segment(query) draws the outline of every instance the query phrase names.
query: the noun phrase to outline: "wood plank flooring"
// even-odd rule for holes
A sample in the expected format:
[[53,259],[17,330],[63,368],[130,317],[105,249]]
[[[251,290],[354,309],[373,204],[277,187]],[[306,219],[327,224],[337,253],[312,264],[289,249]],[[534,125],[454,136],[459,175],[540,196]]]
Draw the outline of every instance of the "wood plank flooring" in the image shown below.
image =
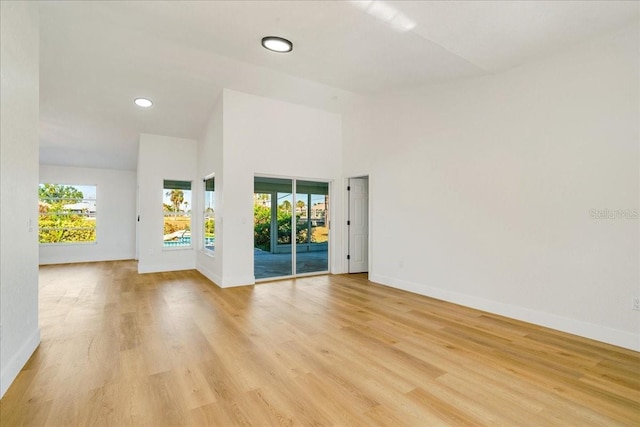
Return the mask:
[[194,271],[138,275],[133,261],[47,266],[40,268],[40,321],[43,342],[0,402],[0,425],[84,425],[141,426],[179,425],[244,426],[291,425],[362,426],[385,425],[414,426],[464,425],[549,426],[640,426],[640,353],[627,350],[370,283],[365,275],[319,276],[222,290]]

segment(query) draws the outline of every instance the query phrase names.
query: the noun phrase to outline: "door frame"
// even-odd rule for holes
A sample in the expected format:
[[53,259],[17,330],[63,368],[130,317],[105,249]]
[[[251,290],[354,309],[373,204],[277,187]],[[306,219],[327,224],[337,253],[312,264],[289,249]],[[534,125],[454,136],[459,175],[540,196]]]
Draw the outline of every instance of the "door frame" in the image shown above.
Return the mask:
[[[295,243],[296,235],[296,217],[293,213],[291,228],[292,232],[291,241],[291,254],[292,270],[293,274],[289,275],[257,279],[254,279],[254,283],[267,282],[277,280],[300,277],[331,274],[332,264],[331,260],[332,256],[331,242],[334,238],[334,234],[331,225],[328,223],[329,242],[327,245],[327,270],[305,273],[297,273],[296,268],[297,258],[297,244]],[[333,217],[334,205],[331,201],[333,197],[333,180],[329,179],[309,178],[297,176],[279,175],[254,173],[254,183],[256,178],[268,178],[287,179],[292,181],[292,209],[295,214],[295,206],[297,199],[296,185],[298,181],[308,181],[324,183],[328,184],[329,208],[329,218]],[[277,204],[277,191],[275,200]],[[253,264],[255,267],[255,258]]]

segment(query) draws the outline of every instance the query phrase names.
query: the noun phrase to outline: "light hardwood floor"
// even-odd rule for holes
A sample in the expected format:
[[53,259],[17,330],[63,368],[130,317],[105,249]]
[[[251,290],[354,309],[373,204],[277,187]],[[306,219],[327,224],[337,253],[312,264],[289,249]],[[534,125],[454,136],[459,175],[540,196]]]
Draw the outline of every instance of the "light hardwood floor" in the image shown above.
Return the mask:
[[137,275],[134,261],[44,266],[40,271],[40,303],[41,345],[0,402],[0,425],[201,425],[224,426],[247,425],[394,425],[417,426],[458,425],[505,425],[640,426],[640,357],[638,353],[367,282],[365,275],[321,276],[221,290],[195,271]]

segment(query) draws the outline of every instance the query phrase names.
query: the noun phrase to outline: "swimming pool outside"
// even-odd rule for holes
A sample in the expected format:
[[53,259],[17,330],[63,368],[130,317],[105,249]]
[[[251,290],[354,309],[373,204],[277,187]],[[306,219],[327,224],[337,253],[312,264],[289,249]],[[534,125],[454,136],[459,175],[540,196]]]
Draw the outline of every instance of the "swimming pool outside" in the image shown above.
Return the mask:
[[[186,247],[191,246],[191,236],[183,236],[172,240],[164,241],[164,247]],[[206,237],[205,240],[205,245],[204,243],[205,248],[210,250],[214,250],[215,244],[215,237]]]

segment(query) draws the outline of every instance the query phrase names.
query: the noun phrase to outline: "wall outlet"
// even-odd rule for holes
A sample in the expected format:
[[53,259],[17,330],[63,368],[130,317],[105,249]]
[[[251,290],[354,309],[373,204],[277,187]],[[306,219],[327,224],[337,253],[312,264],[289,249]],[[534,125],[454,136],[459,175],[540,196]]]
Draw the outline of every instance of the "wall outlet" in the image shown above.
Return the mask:
[[640,297],[636,297],[638,296],[634,297],[633,296],[632,303],[632,309],[640,311]]

